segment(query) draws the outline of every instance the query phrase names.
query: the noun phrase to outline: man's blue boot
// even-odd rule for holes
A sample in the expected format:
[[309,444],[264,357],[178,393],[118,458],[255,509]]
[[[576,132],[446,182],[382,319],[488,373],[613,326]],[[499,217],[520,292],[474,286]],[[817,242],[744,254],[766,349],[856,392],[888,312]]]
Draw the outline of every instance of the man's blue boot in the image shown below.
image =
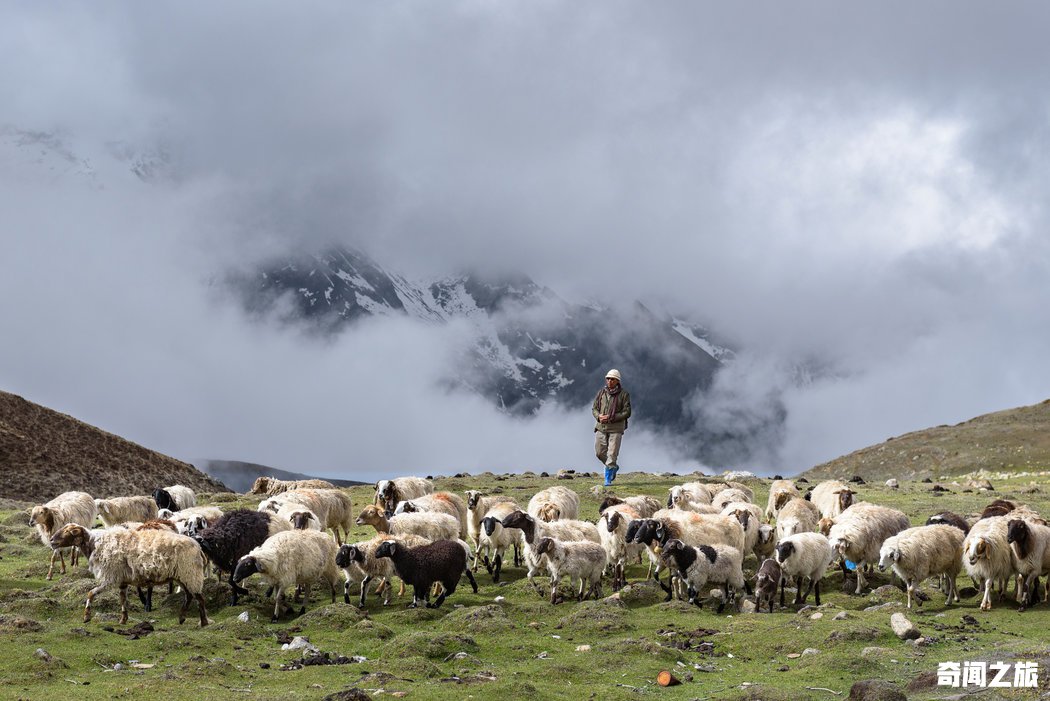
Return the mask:
[[612,485],[613,474],[613,470],[607,466],[605,469],[605,481],[604,486],[608,487]]

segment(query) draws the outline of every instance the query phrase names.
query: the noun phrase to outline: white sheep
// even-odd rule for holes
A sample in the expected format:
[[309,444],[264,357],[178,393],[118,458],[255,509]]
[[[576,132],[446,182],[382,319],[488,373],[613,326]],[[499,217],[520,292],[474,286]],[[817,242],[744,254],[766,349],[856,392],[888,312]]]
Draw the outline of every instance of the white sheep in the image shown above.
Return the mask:
[[[654,514],[652,518],[633,521],[628,528],[628,541],[645,544],[649,555],[652,575],[659,581],[660,573],[664,567],[664,563],[660,556],[660,549],[668,540],[677,539],[691,546],[722,544],[728,545],[742,551],[744,542],[744,532],[740,522],[735,518],[719,514],[711,515],[701,514],[673,509],[662,509]],[[672,571],[671,575],[672,581],[677,577]]]
[[278,518],[288,521],[294,529],[321,531],[323,530],[323,525],[319,517],[311,510],[306,506],[293,502],[289,502],[280,505],[276,514]]
[[519,510],[502,519],[503,528],[520,528],[525,538],[524,558],[528,571],[527,575],[530,583],[535,586],[534,577],[549,566],[546,556],[535,551],[536,544],[540,539],[548,537],[563,541],[590,541],[600,545],[600,539],[596,525],[583,521],[562,519],[551,522],[545,522]]
[[[1036,592],[1032,585],[1041,575],[1050,574],[1050,527],[1036,522],[1014,517],[1016,511],[1012,511],[1008,516],[1007,533],[1007,541],[1011,549],[1013,569],[1020,579],[1016,598],[1021,604],[1019,610],[1024,611],[1028,605],[1034,604]],[[1050,589],[1050,579],[1048,579],[1048,589]]]
[[143,522],[158,517],[158,506],[152,497],[146,496],[129,496],[127,497],[116,497],[108,499],[96,499],[95,503],[98,514],[105,526],[109,527],[129,521]]
[[[725,544],[690,546],[677,539],[671,539],[665,544],[662,557],[673,562],[679,579],[688,585],[688,593],[689,603],[702,607],[701,595],[707,584],[722,584],[725,594],[717,610],[720,614],[728,601],[733,601],[735,606],[737,594],[743,588],[750,594],[750,588],[743,576],[741,551]],[[670,586],[664,589],[670,593]]]
[[680,502],[690,502],[710,504],[716,491],[720,491],[721,485],[711,485],[699,482],[693,482],[675,486],[669,489],[669,494],[666,506],[668,508],[672,508]]
[[513,547],[516,552],[524,547],[524,536],[521,530],[516,528],[505,528],[502,524],[502,520],[519,509],[515,504],[503,502],[493,505],[482,519],[475,562],[485,550],[484,561],[486,568],[493,577],[493,582],[499,582],[501,573],[504,554],[508,548]]
[[956,602],[960,601],[955,582],[962,566],[962,546],[964,535],[957,527],[946,525],[930,525],[910,528],[886,539],[881,546],[878,569],[884,572],[888,566],[907,585],[907,608],[912,608],[912,596],[914,592],[920,606],[927,597],[917,588],[923,581],[932,576],[947,575],[947,604],[951,604],[953,595]]
[[647,518],[661,508],[661,503],[657,498],[650,495],[639,495],[627,497],[622,499],[612,495],[609,495],[604,498],[599,507],[599,514],[603,513],[608,507],[620,504],[625,504],[638,513],[640,518]]
[[435,489],[432,481],[418,477],[402,477],[390,480],[382,480],[377,482],[373,503],[380,506],[387,515],[392,515],[397,506],[401,501],[413,499],[433,493]]
[[273,496],[293,489],[335,489],[336,485],[328,481],[319,479],[291,480],[280,480],[274,477],[262,476],[255,480],[254,484],[247,494],[252,495],[264,494],[268,496]]
[[776,517],[779,510],[777,503],[778,496],[782,493],[788,494],[792,497],[801,497],[802,495],[791,480],[775,480],[770,487],[766,509],[764,513],[765,519],[770,522]]
[[192,536],[217,522],[222,517],[223,511],[217,506],[196,506],[178,511],[173,511],[166,509],[159,509],[158,518],[172,521],[179,533]]
[[819,483],[812,489],[811,500],[820,512],[821,517],[834,518],[847,509],[854,503],[855,492],[846,482],[831,480]]
[[460,525],[458,519],[443,513],[404,513],[387,518],[377,505],[368,505],[363,508],[356,521],[357,525],[371,525],[380,533],[401,534],[410,533],[422,536],[431,541],[442,540],[458,540]]
[[[88,528],[93,525],[97,514],[96,505],[91,495],[84,492],[70,491],[61,494],[44,504],[33,507],[30,516],[30,524],[36,527],[39,537],[45,546],[51,547],[51,537],[66,524],[75,524]],[[51,580],[53,576],[54,562],[56,556],[60,559],[62,575],[66,572],[65,559],[60,548],[52,550],[47,578]],[[71,566],[76,566],[78,549],[73,548],[70,555]]]
[[721,509],[710,503],[690,500],[681,495],[679,498],[673,500],[672,506],[668,508],[674,510],[691,512],[705,514],[716,514],[721,513]]
[[[779,542],[776,547],[776,561],[780,564],[784,578],[796,577],[796,589],[795,604],[803,605],[811,590],[815,589],[816,605],[820,606],[820,582],[828,566],[834,558],[834,552],[827,538],[819,533],[805,532],[792,535]],[[781,584],[780,604],[784,607],[784,580]],[[809,588],[803,593],[802,586],[804,578],[809,580]]]
[[304,613],[309,597],[311,585],[318,578],[330,584],[333,604],[340,575],[335,561],[337,550],[336,542],[325,534],[318,531],[293,529],[275,534],[239,560],[233,574],[232,581],[237,583],[258,572],[273,589],[275,598],[275,607],[271,622],[277,623],[282,608],[286,592],[294,592],[297,586],[302,586],[304,594],[300,614]]
[[467,538],[469,534],[467,505],[463,498],[451,492],[441,491],[408,500],[401,501],[393,513],[431,512],[444,513],[459,519],[461,525],[459,538]]
[[[480,535],[481,521],[492,507],[496,504],[501,503],[513,504],[516,509],[520,509],[516,501],[510,497],[499,495],[484,496],[479,490],[466,490],[468,517],[468,528],[467,532],[470,539],[477,548],[480,544],[479,539]],[[478,567],[478,556],[476,553],[472,568],[475,572]]]
[[[587,594],[597,599],[600,594],[602,575],[607,565],[607,557],[605,549],[599,544],[591,541],[562,541],[549,537],[543,537],[536,542],[535,551],[539,556],[546,556],[551,574],[551,604],[559,603],[557,592],[558,583],[563,576],[568,576],[570,590],[575,592],[578,601],[582,601]],[[577,593],[574,584],[579,581],[579,588]]]
[[196,497],[194,491],[190,488],[183,485],[174,485],[169,487],[159,488],[153,492],[153,498],[157,504],[158,509],[167,509],[173,511],[180,511],[184,509],[196,506]]
[[128,617],[126,590],[129,585],[139,587],[176,581],[186,594],[179,614],[179,623],[184,622],[190,601],[197,599],[201,627],[209,624],[202,594],[207,560],[198,544],[192,538],[164,529],[133,530],[117,527],[91,532],[79,525],[67,524],[52,537],[52,545],[57,547],[76,546],[88,557],[89,567],[99,584],[88,592],[84,612],[84,623],[92,619],[91,604],[94,597],[109,586],[119,586],[120,592],[121,616],[118,623],[126,625]]
[[984,590],[980,610],[991,610],[991,589],[997,582],[1002,590],[1013,574],[1012,551],[1007,539],[1009,516],[995,516],[981,519],[973,525],[963,541],[963,564],[967,572]]
[[627,561],[639,558],[644,549],[644,545],[637,543],[628,543],[626,538],[629,522],[643,518],[642,514],[625,503],[608,507],[602,512],[597,525],[601,543],[606,551],[609,565],[612,569],[612,588],[616,592],[626,584],[625,571]]
[[540,520],[549,522],[561,519],[568,520],[574,520],[578,518],[579,510],[579,496],[571,490],[562,486],[553,486],[542,490],[531,498],[527,507],[527,513]]
[[820,513],[813,503],[800,497],[794,497],[787,493],[780,493],[775,505],[777,512],[776,529],[778,541],[797,533],[817,531]]
[[721,514],[735,518],[739,521],[744,531],[744,541],[743,548],[740,552],[745,555],[753,551],[759,538],[759,529],[762,524],[763,511],[758,505],[747,502],[731,502],[723,507]]
[[865,583],[863,571],[865,564],[875,565],[879,560],[879,551],[883,542],[888,538],[908,528],[910,524],[907,516],[899,510],[864,502],[857,502],[837,516],[829,532],[828,539],[833,550],[845,560],[851,561],[856,564],[857,584],[855,593],[859,595]]
[[343,534],[348,536],[353,524],[351,497],[340,489],[293,489],[263,500],[257,510],[267,510],[276,514],[282,505],[290,503],[301,504],[314,513],[322,524],[322,531],[329,529],[333,530],[337,543],[341,544]]

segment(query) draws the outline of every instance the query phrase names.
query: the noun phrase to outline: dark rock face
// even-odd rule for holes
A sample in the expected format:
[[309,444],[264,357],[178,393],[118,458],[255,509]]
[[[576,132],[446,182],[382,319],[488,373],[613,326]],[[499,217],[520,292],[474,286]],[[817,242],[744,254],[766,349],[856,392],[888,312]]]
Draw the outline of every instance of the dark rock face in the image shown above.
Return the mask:
[[891,684],[877,680],[863,680],[853,684],[850,691],[849,701],[907,701],[906,695]]

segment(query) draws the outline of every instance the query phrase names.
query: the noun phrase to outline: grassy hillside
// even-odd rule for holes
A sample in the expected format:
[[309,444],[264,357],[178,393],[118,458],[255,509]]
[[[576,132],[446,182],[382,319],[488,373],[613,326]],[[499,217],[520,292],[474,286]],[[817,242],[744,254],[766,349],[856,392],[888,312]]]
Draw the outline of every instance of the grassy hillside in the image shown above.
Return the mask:
[[228,491],[224,484],[201,472],[189,464],[148,449],[61,413],[26,400],[16,395],[0,391],[0,464],[5,476],[18,476],[0,481],[0,497],[44,503],[63,491],[82,490],[100,498],[136,494],[151,494],[157,487],[181,483],[199,492]]
[[[1039,660],[1043,694],[1050,671],[1044,636],[1050,608],[1044,603],[1020,615],[1010,603],[997,603],[991,612],[980,612],[974,595],[953,607],[928,583],[929,603],[908,615],[927,639],[919,647],[896,639],[888,622],[904,596],[894,588],[858,597],[844,593],[841,573],[826,576],[821,607],[797,613],[792,606],[769,614],[716,614],[708,603],[701,611],[680,602],[664,603],[662,592],[645,581],[645,567],[633,565],[628,573],[633,584],[617,598],[553,606],[526,585],[521,568],[505,567],[505,584],[496,586],[482,568],[476,595],[465,581],[440,610],[405,610],[406,597],[385,608],[371,595],[365,612],[315,592],[305,616],[270,625],[271,604],[258,581],[249,580],[254,594],[235,608],[226,607],[227,587],[210,580],[206,593],[213,625],[203,629],[175,622],[175,597],[155,597],[155,610],[146,616],[132,594],[130,624],[117,626],[117,593],[111,590],[97,597],[95,619],[86,624],[81,621],[82,598],[93,582],[81,567],[46,582],[48,551],[34,539],[17,504],[0,501],[0,698],[155,699],[243,698],[272,699],[315,699],[356,687],[379,699],[396,693],[410,699],[821,699],[846,698],[854,681],[876,678],[918,687],[907,694],[910,699],[942,698],[960,691],[933,687],[938,661]],[[871,485],[860,487],[861,498],[902,508],[916,525],[940,509],[974,512],[995,496],[1016,497],[1049,514],[1048,484],[1015,477],[997,482],[994,494],[961,491],[932,493],[928,484],[906,483],[898,491]],[[437,479],[439,488],[460,492],[473,487],[515,496],[521,503],[554,479],[486,474],[468,479]],[[281,651],[281,641],[300,634],[332,657],[365,656],[366,662],[281,669],[303,659],[298,651]],[[665,497],[668,487],[687,479],[622,473],[615,491],[622,495],[645,493]],[[596,519],[599,497],[591,491],[597,480],[558,481],[581,494],[582,518]],[[200,500],[227,508],[254,507],[256,501],[230,494],[211,494]],[[685,683],[669,690],[654,686],[659,670],[670,669]],[[371,498],[370,486],[348,489],[357,510]],[[769,482],[755,480],[756,501],[764,506]],[[149,622],[153,631],[135,638],[125,634]],[[1004,698],[1036,698],[1036,692],[1005,693]],[[873,586],[889,584],[889,578],[876,573]],[[367,538],[371,529],[358,528],[354,536]],[[864,608],[885,603],[887,608],[869,611]]]
[[979,471],[992,472],[1037,472],[1050,470],[1050,399],[1039,404],[983,415],[952,426],[944,425],[906,434],[854,452],[815,467],[802,474],[811,479],[844,478],[858,475],[869,481],[893,478],[915,480],[926,478],[937,479]]

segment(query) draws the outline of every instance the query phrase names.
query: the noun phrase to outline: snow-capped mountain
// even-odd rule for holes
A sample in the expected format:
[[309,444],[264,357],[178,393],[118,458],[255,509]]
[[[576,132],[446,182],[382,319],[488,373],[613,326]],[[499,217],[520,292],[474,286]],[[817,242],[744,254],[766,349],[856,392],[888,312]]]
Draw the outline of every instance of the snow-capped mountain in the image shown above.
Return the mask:
[[431,282],[415,283],[377,263],[361,251],[336,246],[320,254],[271,264],[254,273],[231,278],[248,308],[257,313],[292,309],[291,316],[329,334],[341,332],[363,317],[379,315],[408,315],[435,324],[458,318],[469,320],[475,332],[469,357],[450,373],[458,385],[471,388],[508,412],[528,415],[548,401],[573,407],[588,406],[602,384],[605,371],[613,365],[623,372],[635,406],[634,424],[692,436],[700,456],[709,437],[683,405],[691,396],[708,388],[716,371],[735,356],[733,350],[717,342],[709,330],[688,320],[653,310],[637,301],[624,310],[570,303],[523,275],[494,279],[468,274]]

